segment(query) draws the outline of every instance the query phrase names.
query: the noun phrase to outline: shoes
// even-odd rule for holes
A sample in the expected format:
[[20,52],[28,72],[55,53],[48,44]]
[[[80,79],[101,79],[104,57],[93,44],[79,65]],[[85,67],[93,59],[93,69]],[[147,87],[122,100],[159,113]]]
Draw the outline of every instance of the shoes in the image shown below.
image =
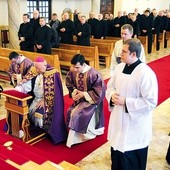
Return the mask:
[[0,86],[0,94],[3,90],[3,89],[1,85]]

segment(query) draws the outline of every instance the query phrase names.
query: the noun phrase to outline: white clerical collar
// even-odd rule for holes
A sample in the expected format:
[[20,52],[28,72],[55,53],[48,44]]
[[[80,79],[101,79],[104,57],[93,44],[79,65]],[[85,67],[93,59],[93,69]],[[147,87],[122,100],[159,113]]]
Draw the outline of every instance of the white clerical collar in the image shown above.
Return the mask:
[[24,62],[23,61],[26,57],[22,55],[20,55],[20,63]]
[[91,66],[90,66],[86,64],[85,65],[85,66],[81,73],[84,73],[88,71],[89,69],[90,71]]

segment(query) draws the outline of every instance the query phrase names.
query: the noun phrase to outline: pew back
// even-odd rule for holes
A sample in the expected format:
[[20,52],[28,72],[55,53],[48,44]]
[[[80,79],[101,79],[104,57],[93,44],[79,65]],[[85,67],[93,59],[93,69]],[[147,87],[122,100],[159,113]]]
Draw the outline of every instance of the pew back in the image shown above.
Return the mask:
[[89,64],[92,67],[96,69],[99,69],[99,59],[98,52],[98,48],[97,46],[91,47],[93,46],[83,46],[77,45],[67,44],[63,44],[61,43],[59,48],[63,49],[74,50],[80,50],[80,52],[83,56],[84,54],[85,59]]
[[[61,71],[59,62],[59,58],[58,55],[53,55],[43,54],[32,52],[18,50],[14,49],[4,48],[0,48],[0,53],[1,59],[0,61],[2,61],[2,57],[6,57],[8,59],[8,63],[10,63],[10,60],[8,58],[9,54],[13,51],[15,51],[20,54],[21,54],[30,59],[33,61],[34,61],[37,56],[41,56],[45,58],[48,64],[55,68],[56,69],[57,69],[61,76]],[[6,71],[10,68],[9,67],[7,68],[3,68],[5,69],[1,70],[1,66],[0,69],[1,71]],[[4,61],[7,61],[5,58]]]

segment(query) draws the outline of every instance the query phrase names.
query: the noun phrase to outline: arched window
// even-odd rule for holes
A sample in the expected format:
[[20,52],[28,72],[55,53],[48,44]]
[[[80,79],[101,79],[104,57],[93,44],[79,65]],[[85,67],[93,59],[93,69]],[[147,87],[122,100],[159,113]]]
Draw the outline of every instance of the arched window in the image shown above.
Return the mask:
[[27,11],[30,16],[31,19],[33,16],[33,14],[32,14],[34,10],[38,10],[40,13],[40,17],[42,16],[46,18],[46,22],[48,22],[50,20],[51,16],[51,0],[27,0]]

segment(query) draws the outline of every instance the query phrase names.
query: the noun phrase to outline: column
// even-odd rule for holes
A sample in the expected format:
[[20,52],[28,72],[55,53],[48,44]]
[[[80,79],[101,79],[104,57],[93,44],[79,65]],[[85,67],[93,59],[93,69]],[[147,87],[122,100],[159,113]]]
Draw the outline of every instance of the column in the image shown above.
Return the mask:
[[114,0],[114,17],[118,17],[117,16],[118,11],[122,11],[122,7],[123,3],[122,5],[123,1],[124,0]]
[[20,13],[20,0],[8,0],[8,10],[9,30],[10,44],[10,48],[19,49],[19,45],[18,34],[19,27],[22,21],[22,17]]
[[100,0],[91,0],[91,12],[93,12],[94,13],[96,18],[98,18],[98,14],[100,13]]

